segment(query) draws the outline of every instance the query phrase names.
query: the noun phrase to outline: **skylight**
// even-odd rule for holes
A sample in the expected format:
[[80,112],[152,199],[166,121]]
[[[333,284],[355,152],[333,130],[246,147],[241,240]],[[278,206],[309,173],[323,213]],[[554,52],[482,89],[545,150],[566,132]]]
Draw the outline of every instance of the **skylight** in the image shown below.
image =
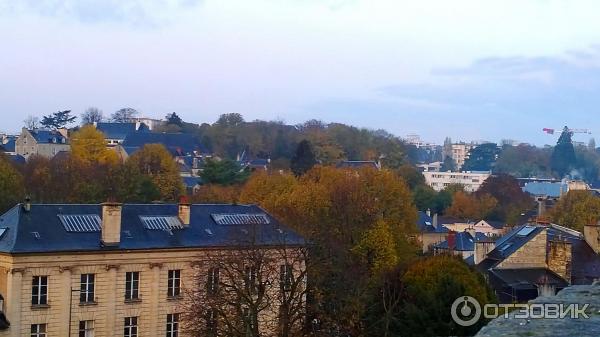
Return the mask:
[[153,230],[163,230],[180,229],[184,228],[180,220],[177,216],[141,216],[139,217],[143,224],[146,229]]
[[251,214],[249,213],[241,214],[237,214],[211,214],[211,216],[216,223],[220,225],[241,225],[264,224],[269,224],[270,221],[266,214],[262,213]]
[[7,230],[9,228],[0,228],[0,239],[1,239]]
[[101,221],[100,217],[96,214],[91,214],[69,215],[59,214],[58,216],[64,227],[67,232],[99,232],[101,229]]
[[499,248],[500,252],[503,252],[507,249],[512,246],[512,243],[509,243],[505,244]]
[[525,226],[517,232],[517,235],[520,236],[527,236],[532,233],[535,229],[537,227],[531,226]]

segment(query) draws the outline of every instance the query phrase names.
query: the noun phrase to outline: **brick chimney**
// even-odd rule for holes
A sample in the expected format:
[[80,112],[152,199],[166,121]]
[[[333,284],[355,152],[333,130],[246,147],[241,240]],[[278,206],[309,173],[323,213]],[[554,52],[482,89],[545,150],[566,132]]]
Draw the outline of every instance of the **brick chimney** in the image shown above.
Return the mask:
[[112,201],[108,201],[101,204],[102,208],[102,220],[101,239],[101,243],[105,246],[118,246],[120,242],[121,224],[121,220],[122,204]]
[[572,246],[570,242],[566,240],[560,240],[560,238],[556,240],[548,240],[549,247],[547,255],[547,260],[548,268],[560,276],[571,285],[571,276],[572,254]]
[[595,224],[591,225],[585,225],[584,228],[583,235],[584,233],[584,238],[588,245],[593,249],[596,254],[600,254],[600,225],[598,224]]
[[181,222],[185,227],[189,226],[190,222],[191,205],[186,196],[182,196],[179,201],[178,210],[178,217]]
[[450,250],[454,250],[456,246],[456,232],[452,231],[449,231],[448,234],[447,238],[448,248]]

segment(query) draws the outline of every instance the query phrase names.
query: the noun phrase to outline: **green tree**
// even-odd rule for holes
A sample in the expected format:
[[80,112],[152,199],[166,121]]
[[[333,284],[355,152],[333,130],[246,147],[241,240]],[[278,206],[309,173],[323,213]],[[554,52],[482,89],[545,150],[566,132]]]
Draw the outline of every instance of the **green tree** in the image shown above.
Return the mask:
[[307,140],[303,140],[298,144],[295,155],[291,158],[291,169],[293,173],[297,176],[301,176],[313,167],[317,163],[315,155],[313,151],[311,143]]
[[242,183],[248,179],[250,173],[246,170],[242,169],[238,163],[227,159],[219,161],[215,160],[208,160],[204,168],[200,175],[204,184],[210,184],[229,185]]
[[183,127],[183,120],[175,113],[177,112],[173,112],[171,113],[166,115],[165,118],[167,123],[165,124],[170,125],[174,125],[180,127],[180,128]]
[[54,113],[49,115],[43,116],[41,123],[44,127],[56,129],[63,128],[75,121],[76,117],[71,115],[71,110],[64,110],[62,111],[58,111]]
[[593,195],[590,191],[574,190],[569,192],[560,199],[555,206],[549,213],[552,220],[556,223],[579,231],[583,231],[583,226],[589,224],[596,224],[600,219],[600,198]]
[[215,124],[218,126],[223,127],[231,127],[238,126],[244,123],[244,119],[242,115],[238,113],[225,113],[227,114],[222,114],[218,119]]
[[23,177],[4,155],[0,154],[0,215],[23,199],[24,190]]
[[170,201],[176,201],[184,193],[184,188],[182,180],[179,174],[178,166],[168,151],[161,144],[148,144],[128,158],[126,164],[132,166],[131,169],[136,169],[142,174],[149,176],[154,184],[160,192],[161,200]]
[[461,169],[463,171],[491,171],[500,151],[499,147],[494,143],[484,143],[473,148],[469,153],[469,157],[466,159],[464,164]]
[[445,172],[449,171],[454,172],[456,171],[456,165],[454,161],[450,156],[446,156],[440,168],[440,171]]
[[572,170],[576,163],[576,159],[575,152],[572,142],[572,132],[565,126],[562,132],[554,149],[550,160],[551,168],[558,176],[562,178]]

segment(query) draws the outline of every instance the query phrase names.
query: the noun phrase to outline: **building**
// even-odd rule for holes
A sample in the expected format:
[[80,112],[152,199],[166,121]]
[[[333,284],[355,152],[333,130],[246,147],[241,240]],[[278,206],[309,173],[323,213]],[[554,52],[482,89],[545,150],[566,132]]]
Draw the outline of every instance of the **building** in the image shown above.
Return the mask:
[[422,172],[440,172],[443,162],[438,161],[434,162],[421,164],[416,165],[418,169]]
[[[495,247],[491,250],[483,246],[475,245],[475,256],[484,257],[477,265],[478,269],[482,271],[502,303],[525,302],[540,296],[553,295],[566,286],[581,284],[590,284],[596,280],[600,280],[600,240],[600,225],[586,225],[583,233],[553,224],[543,225],[531,223],[517,227],[512,231],[495,242]],[[486,249],[485,253],[478,252],[479,249]]]
[[456,170],[459,172],[468,157],[469,153],[477,144],[472,142],[468,143],[461,142],[461,143],[450,144],[446,144],[444,149],[443,158],[448,157],[452,158],[456,166]]
[[436,191],[440,191],[452,184],[459,184],[463,186],[465,191],[470,192],[474,192],[478,190],[483,183],[491,174],[489,171],[482,172],[478,171],[456,172],[422,172],[425,178],[425,182]]
[[129,119],[130,124],[131,123],[136,123],[143,124],[147,126],[149,130],[153,130],[160,126],[164,125],[165,121],[159,119],[155,119],[146,117],[133,117]]
[[466,230],[461,232],[449,231],[446,240],[438,243],[433,246],[434,253],[435,255],[444,254],[450,254],[460,256],[470,265],[474,265],[476,262],[475,255],[474,257],[476,243],[481,242],[489,243],[493,246],[494,240],[484,234],[471,229],[472,230]]
[[8,155],[16,155],[16,142],[18,137],[4,134],[0,134],[0,152],[2,152]]
[[146,132],[150,129],[144,124],[139,122],[129,123],[98,122],[100,123],[93,123],[97,130],[103,133],[107,143],[107,147],[114,147],[120,144],[124,141],[128,134],[138,132]]
[[[0,332],[0,336],[188,336],[180,330],[180,312],[185,299],[183,295],[186,290],[204,292],[209,288],[193,288],[200,284],[207,286],[219,278],[219,270],[207,259],[248,244],[250,238],[261,249],[297,249],[304,246],[304,240],[256,205],[193,205],[183,202],[179,204],[123,204],[109,202],[101,204],[19,204],[0,217],[0,296],[4,298],[4,312],[11,328]],[[286,265],[281,270],[294,272],[305,265]],[[275,279],[281,280],[279,273]]]
[[70,146],[66,129],[51,130],[43,129],[36,129],[30,130],[23,128],[21,133],[16,141],[15,150],[16,154],[20,155],[27,159],[32,155],[39,155],[47,158],[51,158],[61,151],[70,151]]

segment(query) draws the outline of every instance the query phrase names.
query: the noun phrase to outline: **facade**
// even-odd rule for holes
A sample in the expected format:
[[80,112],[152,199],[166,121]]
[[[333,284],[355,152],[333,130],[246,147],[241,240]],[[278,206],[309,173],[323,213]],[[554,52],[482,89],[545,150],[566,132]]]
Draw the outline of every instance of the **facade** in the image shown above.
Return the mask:
[[[10,323],[10,329],[0,331],[0,336],[187,336],[182,329],[182,311],[185,306],[185,291],[208,291],[204,288],[193,288],[209,279],[209,269],[215,275],[214,260],[210,258],[245,244],[252,232],[255,244],[265,249],[292,249],[304,246],[304,240],[255,205],[134,204],[109,203],[97,205],[24,204],[16,206],[1,217],[0,238],[0,294],[5,300],[4,312]],[[291,269],[303,268],[303,265],[293,265]]]
[[445,145],[444,153],[443,154],[443,158],[448,157],[452,158],[456,166],[456,170],[460,170],[464,164],[465,160],[468,158],[469,152],[477,145],[474,143],[464,143],[460,143],[450,144]]
[[467,192],[473,192],[477,191],[484,181],[491,175],[490,172],[474,172],[468,171],[466,172],[423,172],[426,183],[436,191],[440,191],[452,184],[461,184]]
[[47,158],[51,158],[60,152],[65,151],[70,151],[70,147],[66,129],[52,130],[38,129],[30,130],[23,128],[21,133],[16,141],[15,150],[16,154],[20,155],[27,159],[32,155],[40,155]]

